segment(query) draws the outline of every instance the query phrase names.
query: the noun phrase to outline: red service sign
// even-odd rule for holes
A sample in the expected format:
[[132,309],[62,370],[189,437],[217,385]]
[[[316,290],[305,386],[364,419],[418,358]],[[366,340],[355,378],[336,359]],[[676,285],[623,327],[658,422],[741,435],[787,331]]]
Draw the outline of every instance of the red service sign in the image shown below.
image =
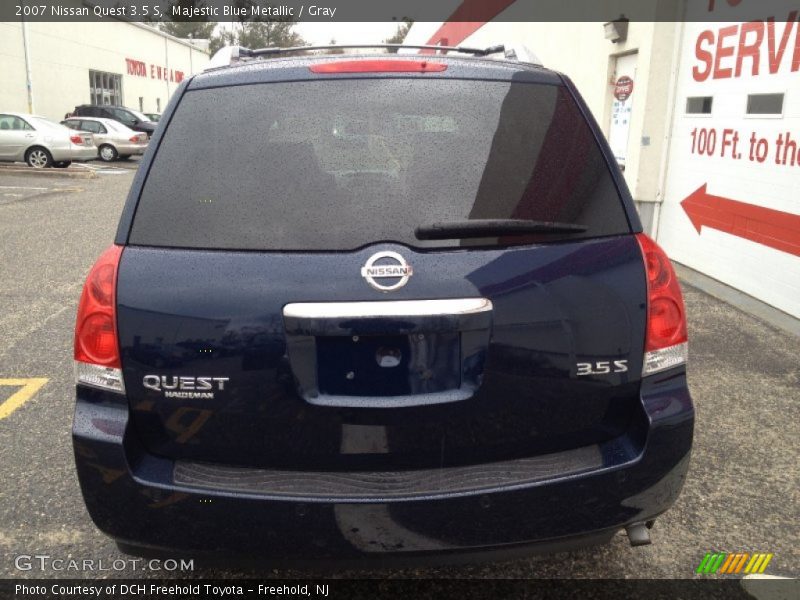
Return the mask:
[[165,66],[150,64],[148,70],[148,66],[145,62],[129,58],[126,58],[127,70],[127,74],[143,77],[151,77],[149,78],[179,83],[184,79],[184,73],[181,71],[169,69]]
[[618,101],[623,102],[627,100],[633,92],[634,84],[633,80],[627,76],[622,76],[615,82],[614,96]]

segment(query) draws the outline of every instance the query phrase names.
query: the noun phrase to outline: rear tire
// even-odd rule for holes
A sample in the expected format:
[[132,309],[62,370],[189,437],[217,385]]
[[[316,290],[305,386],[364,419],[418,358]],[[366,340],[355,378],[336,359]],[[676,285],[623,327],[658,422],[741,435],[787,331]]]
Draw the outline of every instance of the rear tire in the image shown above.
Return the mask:
[[55,162],[53,165],[54,167],[59,168],[65,168],[69,167],[72,163],[72,161],[68,160],[64,161]]
[[118,158],[118,153],[116,149],[112,146],[108,144],[104,144],[99,147],[98,151],[99,157],[102,161],[107,162],[112,162]]
[[25,162],[31,167],[39,169],[51,167],[53,163],[52,155],[45,148],[39,147],[33,147],[28,150],[25,155]]

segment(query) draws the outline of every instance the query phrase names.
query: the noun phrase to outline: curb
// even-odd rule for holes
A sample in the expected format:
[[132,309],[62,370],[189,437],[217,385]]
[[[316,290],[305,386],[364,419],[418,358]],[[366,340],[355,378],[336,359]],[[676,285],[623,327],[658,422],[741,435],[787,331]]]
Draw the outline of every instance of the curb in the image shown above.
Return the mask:
[[31,167],[11,166],[0,166],[0,174],[8,173],[18,175],[57,177],[91,179],[99,177],[92,169],[86,168],[75,168],[69,167],[61,169],[56,168],[36,169]]

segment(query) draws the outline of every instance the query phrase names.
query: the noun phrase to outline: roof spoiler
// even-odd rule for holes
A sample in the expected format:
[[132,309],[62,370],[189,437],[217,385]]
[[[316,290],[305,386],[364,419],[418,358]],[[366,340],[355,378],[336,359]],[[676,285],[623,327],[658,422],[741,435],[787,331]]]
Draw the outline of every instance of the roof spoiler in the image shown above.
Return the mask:
[[251,49],[239,46],[226,46],[217,51],[203,70],[206,71],[225,67],[261,57],[268,57],[289,54],[299,54],[312,51],[348,49],[392,49],[427,50],[442,54],[453,52],[467,54],[479,57],[493,57],[500,55],[507,60],[527,63],[538,66],[544,66],[538,57],[523,44],[503,44],[482,48],[475,48],[459,46],[384,44],[360,44],[358,45],[337,45],[282,47],[269,47],[258,49]]

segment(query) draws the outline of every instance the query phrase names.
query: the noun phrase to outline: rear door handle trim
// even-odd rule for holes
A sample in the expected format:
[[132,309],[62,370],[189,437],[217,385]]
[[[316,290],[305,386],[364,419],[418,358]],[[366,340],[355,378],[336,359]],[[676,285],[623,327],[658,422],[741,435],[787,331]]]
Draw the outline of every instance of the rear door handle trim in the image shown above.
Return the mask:
[[306,319],[363,318],[380,317],[405,317],[428,316],[461,315],[473,314],[491,311],[493,307],[492,302],[485,298],[463,298],[455,299],[385,301],[300,303],[291,303],[284,306],[283,311],[284,317]]

